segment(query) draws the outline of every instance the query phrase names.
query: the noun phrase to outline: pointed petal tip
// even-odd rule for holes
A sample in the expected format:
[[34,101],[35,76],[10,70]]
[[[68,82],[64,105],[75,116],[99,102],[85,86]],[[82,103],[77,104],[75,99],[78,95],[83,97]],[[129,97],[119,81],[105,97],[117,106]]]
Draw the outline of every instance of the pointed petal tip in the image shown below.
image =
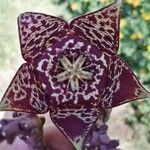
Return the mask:
[[18,22],[19,24],[20,22],[24,17],[25,16],[30,12],[22,12],[24,13],[20,13],[17,18]]
[[82,109],[72,110],[74,109],[66,109],[60,110],[57,112],[52,112],[51,111],[50,116],[53,122],[61,132],[65,135],[68,140],[72,143],[76,150],[81,150],[85,140],[88,136],[90,134],[91,130],[97,119],[97,115],[98,109],[92,108],[94,109],[89,110],[85,109],[80,108]]
[[140,97],[146,98],[150,98],[150,91],[146,89],[145,88],[144,86],[141,94],[143,93],[143,96]]
[[3,97],[0,102],[0,111],[11,111],[10,105],[9,104],[5,98],[6,97]]
[[0,111],[22,111],[20,109],[14,108],[12,107],[10,101],[4,96],[0,102]]
[[121,10],[122,9],[123,1],[124,0],[117,0],[116,3],[117,4],[119,9]]

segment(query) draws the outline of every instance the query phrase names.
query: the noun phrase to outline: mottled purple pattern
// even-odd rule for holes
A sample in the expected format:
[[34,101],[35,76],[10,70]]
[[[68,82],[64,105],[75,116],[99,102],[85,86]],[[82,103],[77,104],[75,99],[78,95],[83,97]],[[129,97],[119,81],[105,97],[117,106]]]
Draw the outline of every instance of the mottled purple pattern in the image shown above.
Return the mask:
[[[104,90],[105,84],[105,79],[107,76],[108,69],[107,68],[110,60],[109,56],[105,53],[101,53],[97,48],[86,41],[81,39],[76,36],[69,36],[61,40],[55,44],[50,48],[46,52],[39,61],[37,67],[37,73],[45,91],[49,94],[50,100],[53,105],[50,106],[51,113],[51,117],[53,121],[73,143],[77,148],[76,144],[81,146],[81,141],[83,141],[90,129],[93,124],[97,119],[98,111],[97,106],[99,102],[99,97]],[[59,61],[62,56],[66,55],[71,61],[81,55],[88,59],[85,63],[85,66],[91,66],[85,69],[93,73],[93,79],[86,81],[85,79],[85,83],[80,82],[81,88],[77,91],[73,92],[68,86],[68,82],[61,82],[59,83],[55,77],[61,70]]]
[[1,110],[10,110],[27,112],[42,113],[46,113],[48,110],[48,101],[42,87],[41,88],[41,84],[38,80],[37,82],[35,75],[34,70],[31,66],[28,66],[28,64],[23,64],[18,71],[12,81],[10,85],[2,99],[0,107]]
[[18,26],[19,30],[20,42],[23,58],[29,62],[33,63],[36,59],[37,58],[43,54],[46,50],[49,47],[54,43],[60,39],[66,32],[67,27],[67,23],[59,18],[52,16],[51,16],[44,14],[30,12],[26,12],[24,13],[19,15],[18,20]]
[[[23,57],[27,62],[21,66],[11,83],[0,104],[0,110],[11,110],[38,113],[44,113],[50,110],[50,115],[53,121],[62,132],[74,145],[76,149],[80,150],[83,142],[97,119],[101,109],[110,108],[114,107],[133,100],[149,97],[150,93],[143,88],[127,64],[120,58],[116,55],[119,44],[119,30],[120,10],[121,2],[119,1],[102,9],[75,19],[69,24],[59,18],[43,14],[28,12],[21,14],[18,18],[19,32],[21,49]],[[75,63],[80,58],[81,67],[74,67]],[[68,72],[63,77],[57,78],[64,71]],[[70,76],[69,72],[69,62],[72,68]],[[78,78],[75,83],[74,77]],[[63,62],[67,59],[68,63]],[[81,63],[83,59],[83,64]]]
[[70,139],[73,144],[76,148],[78,147],[82,147],[82,142],[83,144],[84,139],[89,132],[91,128],[97,119],[97,115],[98,109],[85,109],[79,108],[81,109],[75,109],[77,110],[71,109],[67,109],[63,110],[63,109],[53,112],[50,113],[52,120],[56,125],[63,133],[66,137]]
[[120,105],[124,103],[138,99],[149,97],[149,95],[150,93],[146,90],[144,88],[140,83],[137,78],[134,74],[130,68],[120,57],[116,56],[115,56],[111,58],[111,62],[109,68],[109,72],[107,80],[107,84],[105,88],[104,92],[101,97],[102,101],[102,104],[100,104],[100,107],[107,108],[111,108]]
[[[47,93],[50,97],[50,99],[54,104],[55,102],[54,108],[50,108],[55,110],[57,107],[63,109],[61,108],[66,108],[66,106],[69,108],[73,108],[82,106],[84,107],[85,106],[90,108],[97,105],[99,97],[104,89],[106,82],[105,84],[105,79],[107,76],[107,72],[108,72],[107,68],[109,63],[110,58],[109,57],[106,53],[102,53],[94,46],[90,45],[90,43],[75,36],[67,36],[69,37],[63,39],[55,44],[50,48],[49,48],[45,54],[43,54],[42,59],[39,59],[39,61],[36,67],[38,72],[37,73],[43,87]],[[60,59],[64,55],[68,57],[72,62],[74,57],[75,58],[76,58],[81,55],[88,59],[85,63],[85,66],[90,66],[85,69],[93,73],[93,79],[83,81],[86,83],[80,82],[80,86],[79,91],[73,92],[70,88],[70,86],[68,89],[68,84],[66,81],[62,82],[58,82],[55,76],[61,72],[60,63]]]
[[75,32],[78,36],[88,40],[93,44],[99,49],[105,51],[112,54],[117,52],[119,45],[119,25],[120,9],[121,3],[118,2],[118,4],[115,3],[95,12],[82,16],[71,21],[70,25],[71,27]]

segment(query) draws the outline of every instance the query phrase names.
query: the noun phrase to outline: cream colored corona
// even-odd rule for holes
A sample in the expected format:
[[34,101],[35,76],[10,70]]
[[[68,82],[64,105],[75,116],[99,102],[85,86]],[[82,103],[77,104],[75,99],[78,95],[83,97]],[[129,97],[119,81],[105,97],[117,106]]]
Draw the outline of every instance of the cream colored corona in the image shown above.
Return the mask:
[[92,73],[84,70],[85,69],[89,66],[82,67],[86,60],[86,58],[81,55],[82,56],[79,56],[76,60],[75,62],[74,60],[72,64],[69,59],[66,56],[62,56],[64,57],[60,59],[60,61],[63,67],[62,69],[64,70],[63,72],[57,75],[56,76],[56,77],[58,81],[58,82],[62,82],[66,80],[68,80],[68,87],[70,84],[72,91],[78,91],[79,89],[79,80],[83,82],[85,81],[83,80],[88,80],[92,79],[92,75],[93,75]]

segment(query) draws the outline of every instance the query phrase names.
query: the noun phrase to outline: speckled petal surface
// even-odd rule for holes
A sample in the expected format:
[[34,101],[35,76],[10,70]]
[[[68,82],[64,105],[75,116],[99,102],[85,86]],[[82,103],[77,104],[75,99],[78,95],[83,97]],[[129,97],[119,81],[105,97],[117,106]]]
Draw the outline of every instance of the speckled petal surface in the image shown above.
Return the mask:
[[[105,79],[108,73],[107,71],[108,64],[110,59],[109,57],[106,53],[100,52],[97,48],[86,41],[78,37],[74,36],[67,36],[69,37],[63,39],[55,44],[47,50],[47,51],[42,57],[37,64],[36,68],[38,77],[41,82],[41,84],[46,92],[49,94],[51,102],[56,104],[56,106],[60,106],[62,108],[67,106],[68,107],[76,109],[75,108],[75,106],[79,105],[80,106],[84,105],[90,107],[97,105],[99,97],[99,95],[101,95],[104,88],[106,84]],[[57,75],[61,73],[62,69],[62,67],[60,61],[63,56],[66,56],[72,63],[75,58],[75,61],[80,55],[84,56],[86,58],[86,62],[83,65],[83,67],[86,67],[86,71],[91,72],[93,77],[89,80],[84,79],[80,81],[79,82],[79,90],[77,91],[72,91],[68,83],[69,79],[64,81],[60,82],[57,81]]]
[[112,59],[109,69],[109,73],[107,81],[107,85],[101,98],[102,98],[102,103],[100,107],[107,108],[112,108],[119,105],[135,100],[146,98],[150,97],[150,93],[143,87],[128,65],[128,64],[123,61],[122,59],[117,56],[113,56]]
[[56,42],[60,38],[64,35],[65,31],[66,28],[67,30],[67,23],[59,18],[52,16],[44,14],[31,12],[25,12],[18,17],[18,25],[20,41],[21,49],[23,57],[26,61],[34,62],[36,58],[42,55],[48,47]]
[[95,123],[97,119],[98,111],[99,110],[95,108],[89,109],[85,109],[81,108],[79,109],[63,109],[56,111],[50,113],[52,120],[55,124],[68,139],[70,141],[71,141],[74,146],[75,146],[76,150],[81,150],[83,145],[83,143],[88,134],[90,134],[91,129]]
[[89,41],[94,45],[101,50],[105,51],[111,54],[113,54],[117,52],[119,44],[119,28],[120,12],[121,2],[119,1],[117,2],[112,4],[97,11],[77,18],[71,21],[70,26],[72,29],[78,36],[88,40]]
[[48,104],[43,90],[38,82],[35,77],[34,74],[33,70],[26,64],[23,64],[18,71],[12,81],[1,101],[0,106],[0,110],[7,111],[19,111],[23,112],[42,113],[46,113],[48,110]]

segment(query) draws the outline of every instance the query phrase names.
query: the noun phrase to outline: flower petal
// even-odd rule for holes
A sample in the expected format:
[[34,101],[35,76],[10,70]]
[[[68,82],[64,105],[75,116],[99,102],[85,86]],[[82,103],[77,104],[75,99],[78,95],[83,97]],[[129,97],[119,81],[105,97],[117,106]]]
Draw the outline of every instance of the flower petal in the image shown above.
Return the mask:
[[67,23],[59,18],[51,16],[44,14],[29,12],[25,12],[18,17],[18,24],[20,40],[21,47],[22,53],[23,56],[26,61],[31,61],[35,60],[38,56],[42,55],[43,52],[51,45],[57,41],[60,37],[64,36],[65,30],[67,27],[68,26]]
[[55,111],[51,112],[51,118],[54,123],[68,139],[74,146],[76,149],[77,150],[81,150],[82,148],[83,143],[88,133],[88,135],[90,134],[90,130],[93,126],[95,123],[97,119],[97,115],[98,110],[96,108],[86,109],[80,108],[82,109],[60,109],[57,111]]
[[144,98],[150,97],[150,93],[142,86],[132,71],[126,63],[120,58],[116,56],[112,58],[112,62],[109,69],[110,74],[109,75],[107,81],[108,84],[101,98],[102,98],[102,107],[105,108],[109,108],[117,106],[128,102],[131,101]]
[[76,32],[74,33],[83,38],[91,41],[91,43],[98,47],[100,49],[108,52],[112,54],[112,53],[116,53],[118,48],[119,42],[119,28],[120,10],[121,2],[119,1],[116,3],[114,3],[108,6],[97,11],[77,18],[72,21],[71,20],[70,27]]
[[44,113],[48,111],[48,105],[44,94],[45,94],[42,89],[40,83],[37,82],[32,69],[26,64],[23,64],[18,71],[15,76],[1,101],[0,106],[0,110],[7,111],[14,111],[29,112],[40,113]]

